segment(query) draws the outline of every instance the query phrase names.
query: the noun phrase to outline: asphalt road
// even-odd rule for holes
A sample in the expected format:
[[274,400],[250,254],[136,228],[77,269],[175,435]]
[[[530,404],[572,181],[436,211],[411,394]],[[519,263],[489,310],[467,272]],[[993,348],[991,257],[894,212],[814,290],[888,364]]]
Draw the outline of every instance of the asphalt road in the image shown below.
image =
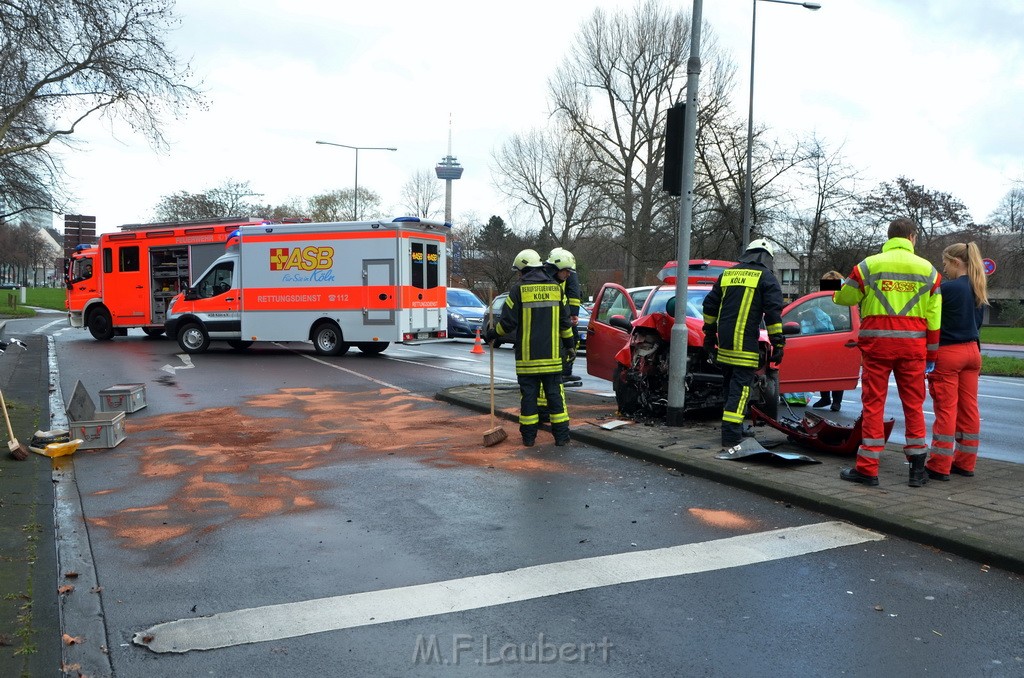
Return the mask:
[[[1020,578],[902,540],[849,531],[816,514],[581,444],[522,449],[509,425],[510,441],[493,449],[480,446],[489,418],[440,404],[431,397],[444,386],[487,380],[487,357],[470,354],[471,342],[391,347],[382,356],[317,357],[309,345],[257,345],[245,353],[224,349],[183,359],[175,342],[135,335],[100,344],[87,334],[39,319],[8,324],[8,337],[36,329],[55,334],[60,387],[66,400],[77,379],[92,393],[116,383],[145,383],[149,406],[129,416],[128,439],[112,450],[75,453],[74,468],[101,593],[110,664],[117,676],[605,675],[614,676],[912,675],[1009,676],[1024,673],[1023,589]],[[510,349],[496,354],[498,387],[511,387],[515,373]],[[218,650],[157,653],[132,641],[146,637],[153,646],[170,637],[179,651],[210,644]],[[654,567],[668,553],[692,567],[667,573]],[[583,387],[607,388],[607,383],[587,378]]]

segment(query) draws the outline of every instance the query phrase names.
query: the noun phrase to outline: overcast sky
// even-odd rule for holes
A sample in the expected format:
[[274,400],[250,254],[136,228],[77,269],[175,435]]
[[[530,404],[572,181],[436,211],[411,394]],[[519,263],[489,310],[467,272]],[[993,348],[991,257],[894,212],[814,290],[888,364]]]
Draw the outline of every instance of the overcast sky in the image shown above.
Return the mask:
[[[356,146],[395,146],[399,151],[360,151],[359,185],[377,191],[390,212],[401,214],[401,187],[416,170],[431,169],[447,152],[449,119],[453,120],[453,153],[466,169],[453,191],[453,217],[509,215],[511,206],[492,187],[490,153],[512,134],[545,124],[548,115],[547,84],[583,21],[598,7],[628,10],[636,3],[624,0],[521,0],[505,3],[453,0],[441,4],[409,1],[251,0],[244,2],[177,1],[181,25],[167,40],[182,60],[190,60],[211,105],[166,128],[171,151],[159,154],[126,128],[93,119],[81,128],[80,149],[64,155],[76,201],[70,211],[96,216],[101,231],[149,220],[161,196],[180,191],[199,192],[230,179],[249,182],[271,204],[354,186],[355,152],[314,143],[317,139]],[[1019,0],[822,0],[819,12],[765,1],[758,4],[754,118],[780,137],[817,133],[863,172],[868,187],[904,175],[932,190],[945,191],[963,200],[976,221],[985,221],[1015,180],[1024,178],[1024,6]],[[752,0],[703,0],[704,19],[737,65],[735,107],[745,118],[748,96]],[[665,3],[691,12],[692,0]]]

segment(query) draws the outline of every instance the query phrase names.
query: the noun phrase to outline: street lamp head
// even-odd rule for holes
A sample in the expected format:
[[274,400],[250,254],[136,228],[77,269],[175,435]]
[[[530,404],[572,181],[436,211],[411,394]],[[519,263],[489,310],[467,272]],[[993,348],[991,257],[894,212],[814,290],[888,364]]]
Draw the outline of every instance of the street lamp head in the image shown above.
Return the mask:
[[805,8],[812,10],[818,10],[822,7],[820,3],[812,2],[805,2],[801,4]]

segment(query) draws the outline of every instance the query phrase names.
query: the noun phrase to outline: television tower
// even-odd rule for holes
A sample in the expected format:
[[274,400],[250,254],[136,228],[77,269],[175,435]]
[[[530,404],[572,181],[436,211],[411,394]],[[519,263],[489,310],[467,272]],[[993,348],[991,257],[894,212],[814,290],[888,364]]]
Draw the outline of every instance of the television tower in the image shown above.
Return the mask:
[[452,181],[460,179],[464,169],[452,154],[452,125],[450,116],[448,147],[448,155],[443,158],[435,167],[436,175],[439,180],[444,180],[446,185],[445,192],[445,221],[452,224]]

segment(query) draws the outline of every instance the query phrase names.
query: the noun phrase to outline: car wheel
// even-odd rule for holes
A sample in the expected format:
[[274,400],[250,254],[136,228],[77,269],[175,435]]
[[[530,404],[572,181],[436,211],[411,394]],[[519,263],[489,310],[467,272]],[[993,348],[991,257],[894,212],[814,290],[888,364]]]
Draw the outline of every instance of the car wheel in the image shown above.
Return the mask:
[[228,340],[228,344],[234,349],[240,351],[245,350],[252,346],[253,341],[243,340]]
[[157,337],[161,336],[164,332],[164,330],[159,328],[143,328],[143,332],[149,337]]
[[105,307],[100,307],[91,313],[89,317],[88,325],[90,333],[96,340],[105,341],[112,339],[115,333],[110,313]]
[[181,327],[177,336],[177,340],[182,350],[189,354],[196,354],[205,352],[208,348],[210,343],[209,335],[203,327],[199,324],[194,322],[190,322]]
[[626,368],[621,364],[617,362],[613,374],[612,382],[616,400],[617,408],[620,414],[627,415],[631,415],[637,412],[640,408],[640,404],[639,391],[635,384],[626,378]]
[[334,321],[328,321],[320,324],[314,329],[313,336],[313,341],[316,353],[323,355],[335,356],[342,355],[348,351],[350,345],[343,341],[343,336],[340,328]]
[[389,346],[389,342],[361,342],[356,344],[357,348],[363,353],[369,355],[376,355],[384,351]]
[[765,415],[777,421],[778,415],[780,397],[779,388],[779,375],[778,370],[772,369],[768,369],[766,374],[758,377],[761,394],[761,399],[756,403],[759,410]]

